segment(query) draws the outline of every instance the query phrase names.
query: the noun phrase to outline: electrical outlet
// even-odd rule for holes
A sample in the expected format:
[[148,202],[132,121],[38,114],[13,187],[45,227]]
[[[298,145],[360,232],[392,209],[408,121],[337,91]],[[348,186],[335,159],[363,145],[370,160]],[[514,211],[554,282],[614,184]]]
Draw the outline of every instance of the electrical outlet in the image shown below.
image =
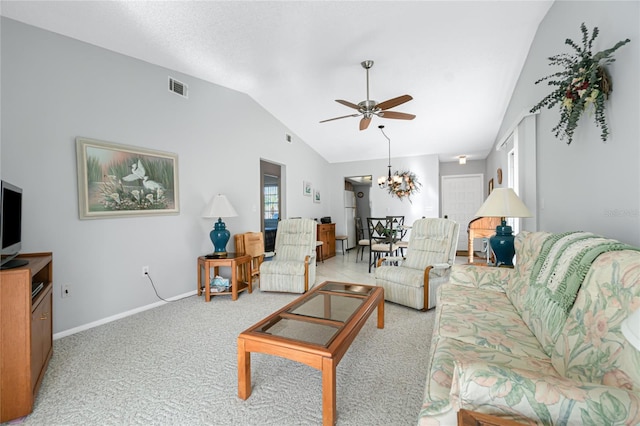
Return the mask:
[[142,269],[142,277],[146,277],[149,273],[149,266],[143,266]]
[[61,288],[61,296],[62,298],[66,298],[71,296],[71,286],[68,284],[63,284]]

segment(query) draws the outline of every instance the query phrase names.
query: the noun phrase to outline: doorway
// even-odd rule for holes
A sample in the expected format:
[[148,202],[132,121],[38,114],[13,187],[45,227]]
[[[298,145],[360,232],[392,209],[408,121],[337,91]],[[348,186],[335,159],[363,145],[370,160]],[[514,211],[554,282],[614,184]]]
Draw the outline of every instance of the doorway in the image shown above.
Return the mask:
[[[370,190],[372,187],[372,175],[364,175],[360,176],[353,176],[345,177],[345,192],[352,190],[355,209],[350,210],[349,205],[345,198],[345,222],[347,227],[346,234],[352,236],[348,243],[349,248],[353,248],[357,246],[357,240],[361,238],[368,239],[368,233],[366,227],[367,217],[371,217],[371,211]],[[361,218],[361,223],[365,224],[362,237],[357,235],[355,225],[355,217]]]
[[264,236],[265,252],[270,252],[274,251],[275,245],[275,238],[279,221],[282,216],[282,196],[281,179],[282,171],[280,165],[261,160],[260,163],[261,213],[261,230]]
[[484,201],[483,174],[471,174],[465,175],[442,176],[441,180],[442,196],[442,215],[460,224],[460,229],[458,243],[458,251],[466,250],[467,246],[467,232],[463,232],[467,227]]

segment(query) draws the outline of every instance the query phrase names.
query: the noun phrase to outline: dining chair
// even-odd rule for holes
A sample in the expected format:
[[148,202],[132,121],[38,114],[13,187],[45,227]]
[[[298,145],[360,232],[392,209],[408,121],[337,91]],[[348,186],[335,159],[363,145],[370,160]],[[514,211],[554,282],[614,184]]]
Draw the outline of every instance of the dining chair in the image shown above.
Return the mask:
[[408,246],[408,241],[405,240],[406,235],[408,230],[405,226],[405,215],[398,215],[396,216],[386,216],[391,222],[391,226],[396,232],[396,240],[395,242],[401,255],[404,255],[404,251]]
[[367,220],[369,236],[369,272],[371,272],[371,267],[375,265],[376,261],[384,254],[391,255],[397,253],[398,248],[395,242],[395,235],[396,233],[392,227],[391,221],[387,217],[381,218],[368,217]]
[[252,257],[249,268],[249,277],[253,283],[254,278],[260,279],[260,267],[265,258],[264,243],[264,238],[262,232],[248,232],[243,234],[244,252]]
[[355,217],[356,234],[357,244],[356,258],[355,259],[357,264],[358,261],[358,254],[360,254],[360,259],[362,262],[365,248],[369,247],[370,243],[369,239],[365,238],[363,225],[360,217]]

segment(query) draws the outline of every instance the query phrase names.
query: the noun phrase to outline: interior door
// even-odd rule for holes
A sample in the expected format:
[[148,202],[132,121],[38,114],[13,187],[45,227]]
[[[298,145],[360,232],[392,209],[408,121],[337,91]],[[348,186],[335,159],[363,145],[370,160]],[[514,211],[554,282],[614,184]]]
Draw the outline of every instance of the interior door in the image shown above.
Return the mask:
[[467,227],[470,221],[475,218],[475,214],[482,204],[484,200],[483,187],[483,174],[470,174],[466,175],[443,176],[441,179],[442,209],[442,215],[459,223],[460,229],[457,250],[467,250],[467,240],[468,238]]

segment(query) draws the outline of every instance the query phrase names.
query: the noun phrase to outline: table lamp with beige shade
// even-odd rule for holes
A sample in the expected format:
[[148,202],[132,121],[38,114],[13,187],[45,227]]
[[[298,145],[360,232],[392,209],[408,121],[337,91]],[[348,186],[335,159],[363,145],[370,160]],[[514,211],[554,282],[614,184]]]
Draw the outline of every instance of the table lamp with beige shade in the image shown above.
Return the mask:
[[531,212],[518,197],[512,188],[496,188],[491,193],[476,213],[475,217],[497,217],[501,218],[501,225],[496,227],[496,234],[489,239],[490,246],[494,253],[496,258],[496,266],[513,266],[513,257],[515,253],[513,232],[511,226],[506,225],[506,218],[509,217],[521,218],[526,217],[532,217]]

